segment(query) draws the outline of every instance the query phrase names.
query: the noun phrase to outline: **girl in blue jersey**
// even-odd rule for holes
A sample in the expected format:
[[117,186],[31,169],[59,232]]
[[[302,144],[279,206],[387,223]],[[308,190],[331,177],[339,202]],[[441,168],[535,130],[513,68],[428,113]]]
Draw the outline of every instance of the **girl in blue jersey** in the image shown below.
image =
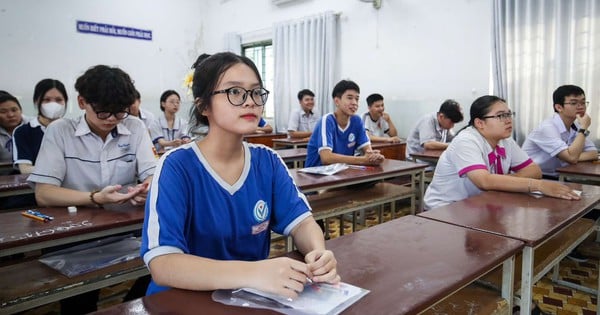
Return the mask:
[[[195,290],[231,289],[249,287],[295,299],[307,281],[336,283],[341,280],[336,271],[337,262],[332,252],[325,249],[323,234],[313,218],[305,196],[298,190],[281,158],[272,150],[264,146],[243,142],[243,135],[254,132],[259,121],[269,92],[263,86],[258,70],[250,59],[230,53],[218,53],[202,61],[195,70],[192,89],[195,101],[191,116],[194,123],[209,125],[209,133],[202,140],[184,145],[166,153],[159,162],[146,206],[141,254],[150,270],[153,279],[146,293],[151,294],[171,287]],[[292,236],[297,247],[305,256],[305,263],[285,257],[268,259],[271,231]]]
[[504,100],[498,97],[488,95],[476,99],[471,106],[469,125],[454,138],[449,146],[441,156],[437,164],[432,182],[428,187],[424,199],[426,209],[438,207],[476,195],[485,190],[492,190],[514,192],[538,192],[545,195],[565,199],[579,200],[579,196],[568,187],[557,182],[539,180],[542,175],[540,169],[515,142],[511,137],[512,131],[512,119],[514,115]]

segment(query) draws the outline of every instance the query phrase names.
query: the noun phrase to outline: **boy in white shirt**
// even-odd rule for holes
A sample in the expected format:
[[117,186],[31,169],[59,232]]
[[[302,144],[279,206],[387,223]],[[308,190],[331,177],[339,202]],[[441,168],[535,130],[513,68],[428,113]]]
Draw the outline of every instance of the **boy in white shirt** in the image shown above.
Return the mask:
[[291,113],[288,123],[288,133],[291,138],[304,139],[308,140],[312,134],[313,129],[321,117],[313,112],[314,104],[314,93],[308,89],[304,89],[298,92],[298,97],[299,103],[301,108]]
[[391,142],[396,143],[401,141],[397,134],[397,130],[388,113],[384,112],[385,109],[383,96],[375,93],[368,96],[366,100],[368,107],[368,112],[364,113],[362,117],[365,129],[371,142]]

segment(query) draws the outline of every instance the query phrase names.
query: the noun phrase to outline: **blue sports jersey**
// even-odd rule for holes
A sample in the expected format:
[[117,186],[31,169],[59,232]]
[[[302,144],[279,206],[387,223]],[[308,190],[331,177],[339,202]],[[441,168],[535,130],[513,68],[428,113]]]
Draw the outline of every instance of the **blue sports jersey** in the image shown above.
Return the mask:
[[[212,259],[253,261],[267,259],[270,248],[270,230],[286,235],[299,223],[311,214],[307,200],[294,183],[284,163],[276,152],[262,145],[244,143],[245,163],[241,176],[235,184],[230,185],[223,181],[209,165],[200,151],[197,144],[193,142],[166,153],[158,164],[146,204],[146,210],[142,238],[141,254],[147,265],[154,258],[161,255],[173,253],[185,253]],[[167,289],[151,282],[147,294],[152,294]]]
[[355,151],[362,148],[370,143],[361,119],[357,114],[350,117],[348,124],[344,130],[340,128],[333,113],[329,113],[321,118],[320,122],[316,125],[307,146],[307,155],[305,167],[319,166],[322,165],[319,153],[321,149],[328,148],[334,153],[351,156],[355,155]]

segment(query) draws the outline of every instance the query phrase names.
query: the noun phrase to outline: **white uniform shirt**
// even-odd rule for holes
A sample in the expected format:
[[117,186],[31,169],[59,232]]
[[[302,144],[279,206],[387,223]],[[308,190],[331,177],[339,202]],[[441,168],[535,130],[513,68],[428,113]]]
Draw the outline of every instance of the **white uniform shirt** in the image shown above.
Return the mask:
[[312,113],[314,112],[307,113],[301,108],[292,112],[289,118],[287,131],[308,131],[312,132],[315,126],[318,122],[320,118],[318,114]]
[[[527,155],[516,143],[511,137],[499,141],[497,148],[493,150],[483,136],[473,127],[468,127],[459,134],[442,154],[437,165],[432,182],[428,187],[424,197],[425,209],[431,209],[464,199],[482,192],[467,178],[467,173],[474,170],[482,169],[494,174],[508,174],[519,170],[533,163]],[[498,167],[498,160],[501,165],[501,171]]]
[[139,119],[126,119],[120,122],[107,137],[105,141],[91,131],[84,116],[73,119],[60,119],[49,125],[44,136],[33,173],[29,176],[28,181],[36,183],[45,183],[81,191],[90,191],[103,188],[109,185],[122,185],[135,184],[153,174],[157,159],[153,152],[153,147],[145,127]]
[[377,121],[373,121],[368,111],[362,115],[362,122],[363,120],[365,130],[369,133],[374,136],[381,137],[385,137],[389,131],[389,125],[387,121],[386,122],[382,115]]
[[[567,129],[559,114],[555,113],[552,117],[545,120],[535,129],[528,135],[522,147],[525,152],[530,156],[535,163],[539,165],[544,175],[555,176],[559,176],[556,172],[557,168],[566,166],[570,163],[558,159],[558,155],[561,151],[565,150],[572,144],[576,137],[579,127],[577,123],[574,124],[574,127]],[[592,141],[586,137],[583,152],[592,151],[597,151],[597,149]]]
[[152,141],[158,150],[162,149],[158,143],[158,139],[164,138],[165,140],[170,141],[177,139],[190,138],[188,134],[188,125],[187,121],[183,119],[176,116],[173,124],[173,128],[169,129],[167,121],[165,115],[161,115],[156,119],[154,120],[149,128]]
[[424,145],[426,142],[433,141],[446,143],[451,142],[454,137],[454,134],[452,130],[444,129],[439,124],[437,117],[437,113],[433,113],[425,116],[420,119],[410,132],[407,141],[407,149],[406,153],[407,159],[413,153],[420,153],[424,151]]
[[153,113],[149,111],[148,111],[141,108],[138,110],[140,111],[139,116],[138,118],[142,120],[147,128],[149,129],[153,121],[157,120],[156,119]]

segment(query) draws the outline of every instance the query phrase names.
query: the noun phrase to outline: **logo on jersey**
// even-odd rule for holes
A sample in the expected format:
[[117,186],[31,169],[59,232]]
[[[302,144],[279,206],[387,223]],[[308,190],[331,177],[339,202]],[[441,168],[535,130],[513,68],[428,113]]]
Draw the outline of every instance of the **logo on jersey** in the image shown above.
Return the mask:
[[260,200],[255,204],[253,212],[254,216],[254,217],[257,222],[261,222],[265,221],[268,216],[269,212],[269,210],[268,206],[266,202],[262,200]]
[[117,146],[120,150],[122,153],[130,151],[130,144],[128,143],[118,143]]
[[348,142],[347,147],[350,148],[355,146],[355,137],[354,133],[350,133],[348,137]]

